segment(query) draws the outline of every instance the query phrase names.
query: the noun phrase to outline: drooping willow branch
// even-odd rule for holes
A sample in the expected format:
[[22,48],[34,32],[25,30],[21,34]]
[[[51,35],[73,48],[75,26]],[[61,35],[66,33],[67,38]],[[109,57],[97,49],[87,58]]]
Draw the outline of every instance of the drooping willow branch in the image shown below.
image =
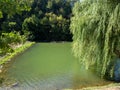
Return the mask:
[[[120,50],[120,10],[120,5],[119,1],[115,3],[109,0],[108,4],[106,1],[106,3],[101,0],[93,0],[91,3],[91,0],[84,0],[86,1],[76,3],[73,9],[73,15],[74,15],[71,20],[71,31],[73,35],[73,51],[75,55],[76,56],[78,57],[82,65],[83,65],[88,69],[94,67],[92,66],[96,67],[93,69],[102,77],[104,77],[107,72],[110,72],[107,70],[110,64],[114,57],[118,57],[116,56],[119,55],[118,51]],[[96,2],[96,1],[100,1],[101,2]],[[116,55],[115,54],[116,52]]]

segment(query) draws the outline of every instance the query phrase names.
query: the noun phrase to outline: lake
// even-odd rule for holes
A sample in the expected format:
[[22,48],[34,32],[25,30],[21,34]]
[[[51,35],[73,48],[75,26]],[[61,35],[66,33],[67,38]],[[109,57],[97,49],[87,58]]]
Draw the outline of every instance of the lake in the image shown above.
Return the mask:
[[6,87],[9,90],[59,90],[68,88],[72,89],[73,88],[79,88],[91,86],[102,85],[107,84],[108,82],[104,80],[101,80],[101,79],[90,72],[85,70],[80,66],[79,61],[73,55],[71,48],[72,48],[72,44],[68,42],[64,42],[66,43],[37,43],[23,53],[15,57],[7,70],[6,76],[7,78],[6,83],[10,83],[14,85],[12,87],[6,86],[1,87],[0,89],[5,90],[6,90]]

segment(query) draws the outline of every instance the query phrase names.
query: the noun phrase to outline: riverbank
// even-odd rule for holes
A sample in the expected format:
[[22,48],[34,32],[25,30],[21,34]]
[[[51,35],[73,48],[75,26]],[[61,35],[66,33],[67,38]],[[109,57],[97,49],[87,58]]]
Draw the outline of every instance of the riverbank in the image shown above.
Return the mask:
[[91,87],[80,89],[83,90],[120,90],[120,83],[113,83],[108,85],[96,87]]
[[9,61],[15,56],[24,51],[28,48],[30,47],[35,43],[33,42],[26,42],[26,43],[17,48],[15,48],[13,53],[10,53],[0,58],[0,65],[1,65],[7,62],[8,61]]
[[106,85],[102,86],[98,86],[88,87],[80,89],[63,89],[66,90],[120,90],[120,83],[113,83]]
[[5,67],[6,63],[11,62],[12,58],[13,58],[19,54],[23,52],[34,44],[36,43],[34,42],[27,42],[23,44],[18,46],[19,47],[14,48],[14,52],[12,53],[7,54],[1,57],[0,58],[0,84],[2,84],[5,79],[4,77],[5,75],[4,76],[5,72]]

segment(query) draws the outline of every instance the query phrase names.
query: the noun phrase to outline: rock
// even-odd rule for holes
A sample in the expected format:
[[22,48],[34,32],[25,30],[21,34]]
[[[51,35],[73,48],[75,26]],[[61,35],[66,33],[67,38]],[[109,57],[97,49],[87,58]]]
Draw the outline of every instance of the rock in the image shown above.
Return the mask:
[[14,83],[10,86],[13,87],[17,87],[19,84],[17,82],[15,83]]
[[4,68],[3,67],[3,65],[0,65],[0,69]]
[[0,68],[0,73],[2,73],[2,70]]
[[116,63],[115,61],[114,73],[114,79],[116,82],[120,82],[120,58],[117,58]]
[[0,65],[0,73],[2,73],[2,71],[3,65]]

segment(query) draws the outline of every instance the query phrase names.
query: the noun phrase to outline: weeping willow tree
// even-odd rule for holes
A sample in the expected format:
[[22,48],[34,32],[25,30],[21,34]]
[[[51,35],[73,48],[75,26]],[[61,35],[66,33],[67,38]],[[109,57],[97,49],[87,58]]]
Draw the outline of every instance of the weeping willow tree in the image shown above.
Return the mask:
[[[112,76],[113,76],[113,72],[114,64],[115,61],[114,58],[119,56],[120,44],[120,1],[118,0],[84,0],[81,2],[77,2],[74,7],[73,10],[73,16],[71,19],[71,31],[73,35],[73,51],[76,57],[78,57],[81,64],[85,66],[86,69],[94,69],[95,72],[103,78],[106,74],[107,73],[108,73]],[[111,67],[110,69],[110,65],[112,65]]]

